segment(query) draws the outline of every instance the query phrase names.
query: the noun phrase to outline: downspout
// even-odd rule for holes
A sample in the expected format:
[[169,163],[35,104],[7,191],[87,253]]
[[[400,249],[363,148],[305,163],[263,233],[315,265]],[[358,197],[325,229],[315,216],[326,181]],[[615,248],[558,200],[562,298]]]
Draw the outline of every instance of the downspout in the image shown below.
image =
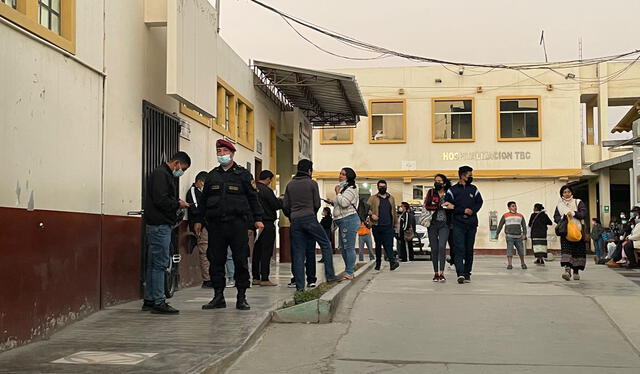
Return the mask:
[[102,108],[101,131],[101,160],[100,183],[100,234],[98,251],[99,271],[98,285],[99,291],[99,308],[104,309],[103,300],[103,289],[102,285],[103,265],[102,259],[103,257],[104,220],[105,190],[105,165],[106,159],[105,155],[106,149],[105,135],[106,121],[106,108],[107,104],[106,97],[107,92],[106,87],[107,82],[106,67],[106,0],[103,0],[103,14],[102,63]]
[[220,0],[216,0],[216,6],[215,4],[216,12],[216,17],[217,27],[216,29],[218,34],[219,34],[220,28]]

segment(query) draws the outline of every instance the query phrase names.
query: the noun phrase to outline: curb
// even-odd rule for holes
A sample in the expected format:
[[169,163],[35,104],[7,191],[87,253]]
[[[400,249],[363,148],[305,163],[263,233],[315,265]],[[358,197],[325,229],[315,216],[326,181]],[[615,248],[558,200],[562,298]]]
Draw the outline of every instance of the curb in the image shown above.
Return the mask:
[[319,299],[314,300],[287,308],[276,310],[272,312],[272,321],[282,323],[329,323],[331,322],[339,304],[347,290],[375,265],[374,260],[357,270],[354,274],[355,279],[353,281],[341,282],[321,296]]

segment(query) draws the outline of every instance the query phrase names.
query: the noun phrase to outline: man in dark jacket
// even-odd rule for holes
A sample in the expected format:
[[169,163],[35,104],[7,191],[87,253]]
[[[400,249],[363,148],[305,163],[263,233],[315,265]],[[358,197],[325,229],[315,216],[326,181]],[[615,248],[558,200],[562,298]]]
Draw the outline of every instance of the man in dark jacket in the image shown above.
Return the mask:
[[263,219],[264,229],[260,232],[254,247],[252,262],[252,268],[253,284],[263,286],[278,286],[269,280],[270,268],[270,263],[273,252],[276,236],[275,222],[277,218],[277,211],[283,208],[281,200],[276,197],[273,191],[269,186],[274,176],[272,172],[268,170],[264,170],[260,173],[258,182],[256,184],[260,203],[264,212]]
[[214,289],[214,297],[209,303],[202,306],[203,309],[227,308],[223,293],[226,285],[225,266],[227,255],[227,247],[231,248],[235,271],[235,283],[237,290],[236,308],[242,310],[251,309],[246,299],[246,290],[250,285],[248,266],[249,249],[248,244],[248,228],[250,224],[258,230],[263,230],[262,216],[263,212],[258,200],[257,192],[252,183],[254,179],[248,170],[236,164],[233,160],[236,150],[233,144],[223,139],[219,139],[216,143],[217,158],[220,165],[209,172],[204,187],[201,201],[198,203],[203,207],[204,215],[198,217],[195,227],[196,234],[200,233],[204,221],[211,237],[207,253],[210,264],[210,276]]
[[166,303],[164,285],[165,270],[168,268],[170,259],[170,248],[172,228],[176,223],[178,209],[187,208],[189,204],[178,198],[178,186],[177,179],[191,166],[191,158],[184,152],[177,152],[169,161],[162,164],[153,171],[148,182],[148,187],[144,202],[144,217],[147,242],[147,267],[145,280],[144,301],[142,310],[148,310],[156,314],[176,314],[180,312]]
[[478,218],[477,213],[481,208],[483,204],[483,200],[481,195],[476,186],[472,185],[473,177],[473,169],[468,166],[461,166],[458,172],[459,178],[459,182],[448,190],[445,198],[448,208],[453,208],[453,228],[452,233],[453,237],[455,257],[454,255],[458,283],[470,282],[471,270],[472,272],[474,243],[478,225]]
[[[292,243],[291,247],[292,257],[292,270],[297,291],[305,288],[305,263],[306,253],[315,252],[315,241],[320,245],[324,257],[325,275],[328,282],[335,279],[331,246],[328,238],[317,219],[317,213],[321,205],[318,186],[311,178],[313,164],[310,160],[302,159],[297,166],[298,174],[287,184],[283,204],[283,211],[291,221],[291,233]],[[308,263],[307,272],[315,269],[315,260],[312,260],[312,264]]]
[[[205,181],[208,174],[206,171],[201,171],[196,177],[195,181],[190,188],[186,196],[186,202],[190,204],[188,211],[189,225],[191,232],[195,232],[194,228],[197,217],[203,214],[199,212],[203,207],[198,203],[201,199]],[[199,235],[196,235],[196,242],[195,246],[198,252],[200,260],[201,274],[203,279],[202,288],[213,288],[209,273],[209,262],[207,258],[208,238],[208,232],[205,225],[203,224]]]

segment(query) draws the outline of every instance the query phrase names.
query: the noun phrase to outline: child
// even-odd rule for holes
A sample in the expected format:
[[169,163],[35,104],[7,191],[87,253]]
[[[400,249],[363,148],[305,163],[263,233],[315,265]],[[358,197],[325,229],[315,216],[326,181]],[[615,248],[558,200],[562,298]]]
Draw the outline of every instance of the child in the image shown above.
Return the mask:
[[524,258],[525,253],[523,240],[526,240],[526,224],[524,216],[517,212],[517,204],[513,201],[506,203],[509,211],[503,215],[499,223],[497,231],[497,235],[498,237],[503,227],[505,227],[505,233],[507,248],[507,260],[508,262],[507,269],[512,269],[513,249],[515,247],[520,258],[522,269],[527,269]]

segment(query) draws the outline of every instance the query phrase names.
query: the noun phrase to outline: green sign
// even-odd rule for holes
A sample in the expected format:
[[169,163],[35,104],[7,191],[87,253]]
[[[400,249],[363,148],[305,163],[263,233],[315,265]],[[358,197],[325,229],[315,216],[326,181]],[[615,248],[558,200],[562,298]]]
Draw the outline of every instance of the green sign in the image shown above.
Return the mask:
[[604,208],[604,213],[609,213],[609,206],[605,205]]

